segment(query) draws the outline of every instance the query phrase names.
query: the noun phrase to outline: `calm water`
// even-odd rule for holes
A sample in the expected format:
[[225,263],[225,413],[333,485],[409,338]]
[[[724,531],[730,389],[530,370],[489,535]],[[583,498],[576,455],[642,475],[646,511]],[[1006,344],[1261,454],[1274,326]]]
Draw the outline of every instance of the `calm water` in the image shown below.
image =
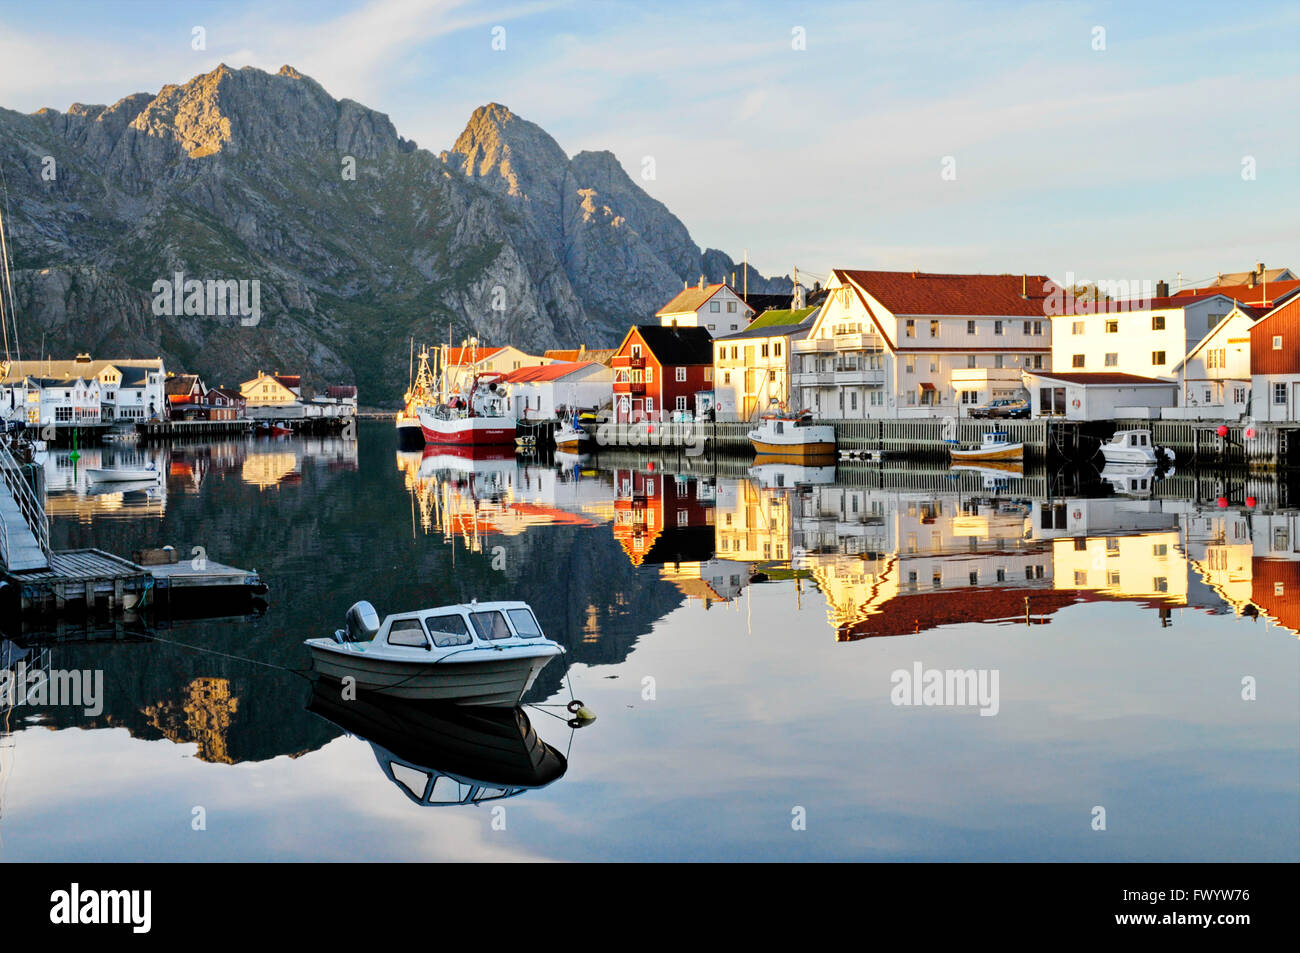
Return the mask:
[[[266,611],[148,628],[141,622],[9,635],[3,663],[104,672],[103,712],[67,707],[14,707],[0,739],[0,858],[5,860],[466,859],[1300,859],[1300,691],[1297,687],[1300,522],[1280,487],[1263,484],[1214,489],[1172,479],[1151,499],[1118,497],[1108,486],[1047,483],[925,470],[796,472],[727,460],[478,461],[397,453],[390,425],[365,422],[358,439],[259,440],[102,452],[107,459],[145,455],[166,468],[165,487],[94,496],[83,477],[102,451],[89,449],[75,469],[62,453],[47,465],[56,547],[130,551],[165,544],[261,572],[271,588]],[[352,602],[367,598],[382,612],[475,599],[525,598],[568,655],[543,671],[521,718],[440,720],[391,702],[353,722],[314,697],[303,639],[331,632]],[[917,668],[996,674],[997,696],[980,705],[895,705],[896,683]],[[544,787],[498,777],[476,752],[496,737],[514,758],[530,729],[556,750]],[[415,801],[439,772],[523,793],[477,804],[428,806]],[[571,699],[565,677],[598,720],[574,732],[561,705]],[[468,790],[443,777],[432,790],[453,799]]]

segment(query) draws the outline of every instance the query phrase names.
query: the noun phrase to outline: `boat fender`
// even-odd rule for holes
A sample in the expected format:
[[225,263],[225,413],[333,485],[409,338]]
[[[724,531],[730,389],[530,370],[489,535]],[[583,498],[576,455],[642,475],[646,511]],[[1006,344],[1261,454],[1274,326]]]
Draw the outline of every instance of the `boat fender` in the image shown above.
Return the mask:
[[568,725],[572,728],[580,728],[590,724],[596,720],[596,714],[586,707],[579,708],[574,717],[568,720]]
[[573,699],[568,703],[566,707],[569,712],[575,714],[579,712],[584,706],[583,702],[581,700]]

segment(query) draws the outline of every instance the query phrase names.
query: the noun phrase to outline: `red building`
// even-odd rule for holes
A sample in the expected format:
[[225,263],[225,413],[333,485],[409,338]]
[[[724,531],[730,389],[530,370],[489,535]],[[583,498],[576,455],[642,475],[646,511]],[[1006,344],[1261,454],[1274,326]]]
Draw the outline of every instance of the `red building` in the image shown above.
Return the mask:
[[708,561],[714,554],[714,507],[711,488],[696,477],[626,469],[614,470],[615,510],[613,534],[634,566]]
[[701,394],[711,394],[713,387],[712,338],[706,328],[650,325],[637,325],[630,329],[611,360],[614,376],[613,389],[615,420],[619,422],[662,421],[673,420],[675,415],[687,415],[691,419],[708,408],[701,401]]

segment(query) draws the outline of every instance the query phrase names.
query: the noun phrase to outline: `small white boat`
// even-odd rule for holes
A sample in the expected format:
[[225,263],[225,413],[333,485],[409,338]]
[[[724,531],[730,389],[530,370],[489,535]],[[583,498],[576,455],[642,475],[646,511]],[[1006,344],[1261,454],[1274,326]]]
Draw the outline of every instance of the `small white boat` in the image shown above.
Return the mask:
[[568,453],[577,453],[589,448],[592,442],[592,433],[576,420],[567,419],[556,430],[553,438],[557,449]]
[[756,457],[754,465],[748,469],[749,477],[765,489],[781,490],[805,486],[830,484],[834,482],[836,468],[833,461],[823,466],[810,466],[794,462],[786,458],[763,454]]
[[797,414],[781,413],[764,415],[756,428],[747,434],[757,454],[805,459],[810,458],[833,458],[836,446],[835,426],[827,424],[814,424],[810,413],[804,412]]
[[144,467],[88,468],[86,472],[90,480],[98,482],[125,482],[156,481],[160,476],[160,471],[151,463]]
[[[1158,466],[1151,464],[1143,464],[1113,463],[1107,462],[1100,475],[1108,483],[1117,495],[1144,498],[1151,496],[1155,484],[1161,477]],[[1164,470],[1164,476],[1172,476],[1172,470]]]
[[365,601],[354,604],[347,613],[345,628],[337,630],[332,637],[307,639],[317,672],[336,681],[351,676],[358,688],[402,698],[444,701],[459,705],[516,706],[548,661],[564,652],[561,646],[545,637],[529,605],[520,601],[460,604],[392,614],[380,622],[374,607]]
[[1149,430],[1123,430],[1114,434],[1110,441],[1101,444],[1100,450],[1108,464],[1113,463],[1142,464],[1154,466],[1164,466],[1174,462],[1174,454],[1166,448],[1157,447],[1153,442]]
[[983,434],[981,444],[978,448],[960,449],[954,448],[949,451],[953,461],[971,462],[978,461],[1005,461],[1020,460],[1023,456],[1023,442],[1011,442],[1008,432],[994,431]]
[[968,472],[980,476],[985,489],[998,490],[1009,488],[1011,478],[1022,479],[1024,476],[1023,464],[1019,459],[1003,461],[992,460],[976,463],[953,464],[949,469],[961,473]]

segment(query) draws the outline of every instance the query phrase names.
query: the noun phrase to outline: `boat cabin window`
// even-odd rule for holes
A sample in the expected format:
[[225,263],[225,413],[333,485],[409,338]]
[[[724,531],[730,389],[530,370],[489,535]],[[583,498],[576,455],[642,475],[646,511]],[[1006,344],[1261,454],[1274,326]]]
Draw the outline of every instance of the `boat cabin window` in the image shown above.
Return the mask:
[[534,638],[542,636],[542,631],[531,611],[526,608],[508,609],[508,614],[516,632],[521,638]]
[[426,648],[429,643],[419,619],[399,619],[391,623],[387,640],[389,645]]
[[775,424],[775,433],[780,434],[784,433],[784,423],[778,420]]
[[497,640],[510,638],[512,633],[507,624],[505,618],[500,611],[492,610],[472,613],[470,617],[479,638],[486,640]]
[[465,622],[462,616],[458,614],[445,615],[429,617],[424,621],[436,647],[446,647],[470,644],[472,640]]

